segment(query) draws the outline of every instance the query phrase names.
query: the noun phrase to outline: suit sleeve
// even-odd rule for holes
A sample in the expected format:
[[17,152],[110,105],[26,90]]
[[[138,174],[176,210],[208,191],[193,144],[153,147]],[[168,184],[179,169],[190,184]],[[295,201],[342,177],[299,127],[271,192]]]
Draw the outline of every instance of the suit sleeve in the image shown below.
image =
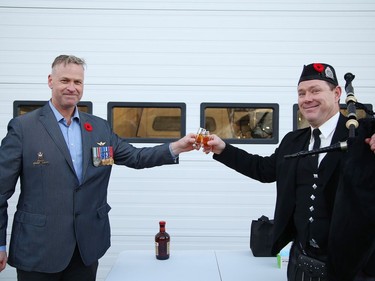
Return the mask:
[[6,137],[2,141],[0,148],[0,245],[6,245],[6,231],[8,220],[8,216],[7,209],[8,205],[7,201],[12,196],[15,191],[15,187],[21,170],[22,156],[22,136],[20,122],[13,118],[8,125],[8,131]]
[[125,165],[125,166],[137,169],[149,168],[169,164],[178,164],[178,158],[174,158],[171,153],[169,148],[169,144],[165,143],[166,144],[158,145],[153,147],[149,147],[137,148],[128,143],[125,139],[118,137],[116,134],[112,133],[112,138],[114,145],[114,158],[115,164],[120,165]]
[[218,161],[244,175],[264,183],[269,182],[274,182],[276,179],[276,158],[275,153],[268,157],[264,157],[246,152],[246,151],[235,147],[227,143],[225,148],[221,154],[214,154],[213,158]]

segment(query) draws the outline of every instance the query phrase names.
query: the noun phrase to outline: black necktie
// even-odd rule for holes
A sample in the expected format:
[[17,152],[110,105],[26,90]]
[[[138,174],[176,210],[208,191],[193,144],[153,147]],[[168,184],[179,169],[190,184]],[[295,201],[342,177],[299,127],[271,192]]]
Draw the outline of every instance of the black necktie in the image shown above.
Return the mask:
[[313,132],[312,132],[314,139],[313,149],[315,149],[320,148],[321,142],[320,135],[321,133],[319,129],[313,129]]
[[[319,129],[313,129],[313,132],[312,132],[314,139],[313,150],[320,148],[321,142],[320,136],[321,132]],[[318,162],[319,154],[314,154],[313,153],[312,158],[314,165],[314,167],[318,167]]]

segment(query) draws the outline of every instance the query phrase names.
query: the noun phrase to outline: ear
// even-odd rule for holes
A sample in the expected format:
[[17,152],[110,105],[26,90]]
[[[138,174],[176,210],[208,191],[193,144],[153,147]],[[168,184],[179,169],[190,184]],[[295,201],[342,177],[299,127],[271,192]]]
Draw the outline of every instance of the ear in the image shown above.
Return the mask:
[[52,88],[52,77],[50,73],[48,76],[48,85],[51,90]]
[[340,86],[336,86],[335,91],[334,89],[335,94],[335,98],[338,102],[339,101],[342,93],[342,90]]

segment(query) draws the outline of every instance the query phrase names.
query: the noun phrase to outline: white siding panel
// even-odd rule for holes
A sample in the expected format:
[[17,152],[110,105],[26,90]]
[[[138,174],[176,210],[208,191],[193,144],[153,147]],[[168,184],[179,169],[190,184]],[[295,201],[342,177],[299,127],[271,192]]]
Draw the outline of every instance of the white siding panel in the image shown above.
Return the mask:
[[286,10],[303,11],[323,10],[324,11],[337,10],[350,12],[356,10],[365,10],[374,5],[370,0],[364,0],[354,3],[350,0],[333,0],[329,1],[319,0],[313,2],[305,0],[304,1],[294,0],[283,1],[281,4],[279,0],[258,1],[260,0],[242,0],[230,1],[226,0],[196,1],[184,1],[180,0],[172,1],[161,1],[157,0],[147,1],[126,1],[118,0],[114,1],[88,0],[82,0],[78,1],[72,0],[67,0],[62,3],[59,1],[51,0],[18,0],[16,4],[11,0],[3,0],[2,3],[7,7],[26,7],[60,9],[62,8],[69,9],[81,9],[85,10],[89,9],[112,10],[176,10],[200,10],[207,11],[214,10],[237,11],[249,10],[272,11],[282,11]]
[[[251,80],[256,80],[265,86],[271,83],[258,68],[264,68],[277,86],[284,81],[288,86],[292,77],[288,69],[296,66],[291,58],[306,62],[305,57],[313,57],[309,60],[343,61],[348,60],[364,66],[371,66],[369,56],[374,58],[372,51],[375,46],[373,25],[375,21],[370,12],[352,12],[349,17],[357,20],[348,20],[348,14],[341,11],[316,11],[312,12],[290,11],[277,12],[253,11],[196,11],[174,10],[119,11],[107,10],[25,9],[7,9],[6,17],[2,18],[5,24],[1,25],[0,32],[7,39],[1,47],[8,55],[3,58],[4,63],[14,62],[14,58],[31,66],[19,69],[15,63],[14,68],[8,68],[0,78],[10,82],[18,81],[18,76],[28,77],[26,83],[38,80],[38,72],[32,71],[34,75],[30,76],[30,70],[44,70],[39,64],[46,65],[56,53],[65,52],[81,54],[88,59],[90,68],[96,70],[89,78],[100,84],[167,84],[178,85],[182,84],[217,85],[252,85]],[[25,46],[22,42],[30,42]],[[360,28],[360,32],[354,32]]]
[[[47,100],[51,96],[46,83],[52,61],[60,53],[70,53],[85,58],[88,64],[84,100],[92,101],[94,114],[106,118],[108,101],[184,102],[187,106],[187,132],[195,132],[199,124],[200,102],[239,102],[278,103],[280,108],[279,140],[292,128],[292,106],[296,101],[296,84],[303,65],[312,62],[326,62],[335,66],[341,85],[345,83],[343,76],[348,71],[356,75],[353,85],[360,102],[374,104],[375,78],[375,1],[327,0],[308,1],[250,0],[167,1],[157,0],[147,1],[57,0],[0,0],[0,135],[5,136],[7,123],[13,116],[13,100]],[[172,238],[172,256],[174,249],[248,249],[250,221],[264,215],[273,216],[275,197],[275,183],[263,184],[245,177],[212,160],[211,156],[195,151],[181,156],[180,164],[137,171],[115,166],[111,177],[108,199],[111,206],[112,246],[100,262],[97,280],[104,280],[120,251],[128,249],[153,249],[153,237],[158,230],[158,220],[165,219]],[[243,149],[263,155],[271,154],[277,145],[240,145]],[[14,268],[7,267],[6,271],[0,274],[2,281],[16,281]],[[10,200],[10,227],[18,192]]]

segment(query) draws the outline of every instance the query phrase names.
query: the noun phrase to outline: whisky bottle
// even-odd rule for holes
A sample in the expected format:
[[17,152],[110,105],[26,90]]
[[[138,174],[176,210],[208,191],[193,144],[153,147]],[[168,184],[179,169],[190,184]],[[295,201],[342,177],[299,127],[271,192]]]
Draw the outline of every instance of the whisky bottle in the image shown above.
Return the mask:
[[170,237],[169,235],[165,230],[166,221],[160,221],[159,224],[159,231],[155,236],[155,242],[156,258],[160,260],[165,260],[169,258],[170,252]]

